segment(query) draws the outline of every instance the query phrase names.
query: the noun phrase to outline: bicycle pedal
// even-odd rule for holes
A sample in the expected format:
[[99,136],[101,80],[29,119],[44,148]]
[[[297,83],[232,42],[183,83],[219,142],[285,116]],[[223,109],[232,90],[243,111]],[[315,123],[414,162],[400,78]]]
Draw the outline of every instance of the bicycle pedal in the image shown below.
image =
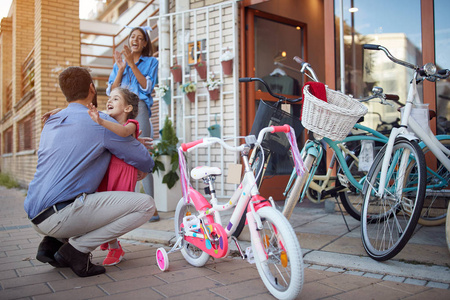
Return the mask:
[[188,231],[195,231],[200,229],[200,221],[196,216],[192,215],[188,216],[186,216],[183,218],[183,222],[184,228]]
[[254,264],[255,263],[253,251],[252,247],[247,247],[245,253],[247,260],[250,264]]

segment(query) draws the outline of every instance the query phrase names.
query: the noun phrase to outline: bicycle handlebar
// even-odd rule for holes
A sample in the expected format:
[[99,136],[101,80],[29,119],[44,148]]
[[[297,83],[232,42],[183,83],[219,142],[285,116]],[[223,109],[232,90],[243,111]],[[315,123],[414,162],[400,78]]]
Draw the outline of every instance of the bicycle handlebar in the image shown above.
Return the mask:
[[291,103],[295,103],[303,99],[301,98],[291,99],[284,96],[273,93],[269,86],[263,79],[256,77],[242,77],[244,78],[239,78],[239,82],[247,82],[258,81],[262,83],[266,88],[270,95],[278,99],[280,100],[278,101],[285,101]]
[[436,72],[436,68],[434,64],[428,63],[421,67],[418,66],[399,59],[395,57],[390,53],[388,49],[380,45],[370,44],[364,44],[362,49],[373,50],[382,50],[390,60],[397,64],[399,64],[411,69],[415,70],[419,75],[426,79],[430,81],[436,81],[436,79],[447,79],[450,75],[450,70],[446,69],[440,70]]
[[[186,143],[182,143],[180,147],[183,152],[191,151],[197,148],[202,147],[206,147],[218,143],[226,149],[232,151],[239,152],[245,149],[246,143],[239,146],[230,146],[222,139],[214,137],[203,138],[192,142]],[[286,124],[281,126],[272,126],[266,127],[261,130],[258,135],[257,142],[256,140],[255,145],[260,145],[266,133],[270,133],[283,132],[288,133],[292,128]]]

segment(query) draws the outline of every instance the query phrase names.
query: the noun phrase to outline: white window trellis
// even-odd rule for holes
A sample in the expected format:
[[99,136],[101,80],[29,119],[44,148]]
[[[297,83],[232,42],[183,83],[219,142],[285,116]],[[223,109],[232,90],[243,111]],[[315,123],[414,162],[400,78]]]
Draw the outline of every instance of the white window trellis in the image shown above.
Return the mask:
[[[212,126],[219,126],[221,138],[234,139],[231,143],[237,145],[240,141],[234,138],[239,135],[238,61],[238,39],[237,28],[238,14],[236,1],[228,1],[213,5],[149,18],[147,23],[151,25],[157,24],[159,44],[159,83],[169,85],[171,97],[169,106],[164,100],[159,102],[160,129],[167,115],[175,124],[179,141],[184,143],[210,136],[208,129]],[[226,174],[227,164],[239,162],[239,154],[228,152],[219,147],[200,148],[188,156],[188,169],[201,165],[218,166]],[[206,85],[206,80],[201,79],[193,65],[201,59],[207,66],[207,74],[213,73],[221,82],[219,100],[211,100]],[[227,50],[231,51],[234,55],[232,75],[225,76],[222,71],[220,56]],[[190,81],[195,82],[197,86],[195,101],[190,103],[186,95],[182,93],[181,86]],[[235,184],[227,184],[223,178],[218,178],[217,193],[218,197],[225,197],[228,192],[235,189]],[[174,83],[169,67],[177,63],[182,66],[183,77],[181,83]]]

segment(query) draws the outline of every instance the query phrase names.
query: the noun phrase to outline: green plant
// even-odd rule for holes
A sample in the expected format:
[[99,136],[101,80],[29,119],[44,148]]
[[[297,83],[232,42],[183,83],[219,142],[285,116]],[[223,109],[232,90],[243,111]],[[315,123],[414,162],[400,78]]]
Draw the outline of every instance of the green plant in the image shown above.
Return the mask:
[[166,117],[163,127],[161,131],[161,140],[151,151],[154,159],[155,165],[152,172],[166,171],[164,165],[158,158],[164,155],[170,156],[170,160],[171,168],[164,176],[162,182],[166,184],[169,189],[173,187],[179,179],[177,172],[179,164],[178,155],[177,144],[179,140],[176,135],[176,132],[169,118]]
[[12,188],[20,188],[20,186],[18,182],[12,177],[8,174],[2,173],[0,173],[0,185],[3,186],[4,186],[9,189]]

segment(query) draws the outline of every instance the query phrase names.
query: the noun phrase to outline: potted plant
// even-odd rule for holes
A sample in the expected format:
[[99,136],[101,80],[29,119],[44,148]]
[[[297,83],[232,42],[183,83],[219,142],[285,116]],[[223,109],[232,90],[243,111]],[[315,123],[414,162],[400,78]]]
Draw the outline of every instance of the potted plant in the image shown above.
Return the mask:
[[182,92],[186,94],[188,98],[191,102],[195,102],[195,93],[197,88],[195,82],[188,82],[181,86],[182,90]]
[[199,76],[202,80],[206,79],[207,67],[206,62],[202,61],[200,56],[200,60],[195,64],[195,67]]
[[155,198],[155,201],[158,211],[170,211],[175,210],[177,204],[181,196],[181,184],[179,180],[178,169],[179,164],[177,147],[178,141],[175,130],[172,123],[168,117],[166,117],[161,133],[161,138],[151,151],[155,164],[153,169],[154,179],[154,190],[159,192]]
[[221,63],[223,72],[225,75],[232,75],[233,67],[233,60],[234,56],[232,52],[228,49],[220,56],[219,61],[220,59]]
[[212,72],[210,72],[206,84],[210,97],[211,100],[218,100],[219,98],[220,86],[222,83],[220,79],[216,78],[216,75]]
[[182,81],[182,69],[180,65],[178,65],[175,61],[175,65],[173,65],[170,69],[173,76],[173,79],[175,83],[181,83]]
[[167,105],[170,105],[171,101],[171,95],[170,90],[168,86],[163,84],[159,84],[161,85],[155,87],[155,92],[157,96],[165,101]]

